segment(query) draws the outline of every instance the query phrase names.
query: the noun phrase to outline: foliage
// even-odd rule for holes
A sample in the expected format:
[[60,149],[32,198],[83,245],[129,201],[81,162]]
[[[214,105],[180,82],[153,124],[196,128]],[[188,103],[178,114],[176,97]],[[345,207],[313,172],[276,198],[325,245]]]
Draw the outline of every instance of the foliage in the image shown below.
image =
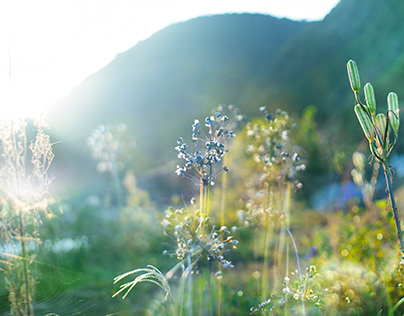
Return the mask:
[[[238,114],[238,110],[231,106],[226,109],[222,105],[210,116],[206,117],[205,122],[206,132],[201,126],[200,121],[196,119],[192,125],[192,140],[196,149],[192,152],[181,136],[177,142],[178,158],[185,160],[184,166],[178,165],[175,172],[178,176],[185,177],[199,185],[199,209],[196,205],[198,200],[192,198],[191,203],[192,207],[186,206],[180,209],[168,208],[163,223],[165,234],[176,242],[174,254],[179,262],[164,277],[159,273],[162,278],[158,277],[159,282],[155,283],[155,278],[149,278],[150,272],[141,275],[131,282],[126,283],[115,295],[119,294],[124,289],[129,288],[124,297],[142,279],[157,284],[166,289],[168,285],[167,279],[171,279],[178,270],[182,270],[181,277],[181,294],[177,304],[173,301],[173,309],[181,314],[193,315],[195,308],[199,303],[199,313],[212,314],[215,309],[220,316],[222,300],[221,290],[222,268],[229,267],[235,267],[222,255],[228,250],[237,248],[238,241],[234,239],[227,227],[223,225],[218,229],[211,222],[211,215],[214,211],[211,207],[211,192],[214,180],[221,172],[227,173],[230,169],[222,162],[227,151],[226,144],[235,134],[231,127],[233,122],[242,121],[244,117]],[[213,303],[212,292],[207,297],[211,301],[207,306],[203,303],[207,299],[203,294],[198,297],[194,297],[193,291],[198,290],[202,293],[211,289],[210,277],[215,261],[218,266],[217,270],[214,274],[218,280],[218,304]],[[127,273],[115,279],[118,281],[133,273]],[[231,117],[222,113],[227,110],[231,113]],[[205,275],[204,278],[199,278],[194,275]],[[137,269],[133,271],[147,271],[143,269]],[[168,250],[164,254],[171,254]],[[203,279],[207,278],[207,285]]]
[[356,103],[354,110],[365,135],[369,142],[369,146],[373,157],[382,164],[386,181],[387,189],[392,207],[400,250],[400,254],[402,261],[399,265],[404,266],[404,244],[400,222],[398,218],[398,211],[395,200],[392,184],[393,175],[390,169],[389,158],[397,143],[399,134],[399,111],[398,97],[396,93],[390,92],[387,98],[388,110],[386,116],[382,113],[376,114],[376,100],[374,90],[371,84],[367,83],[364,87],[364,91],[366,104],[361,103],[359,94],[361,87],[359,72],[356,64],[353,60],[349,60],[347,66],[349,79],[355,96]]
[[[136,140],[137,146],[132,153],[131,168],[136,174],[138,180],[153,198],[157,195],[162,201],[160,205],[167,205],[171,194],[181,192],[180,184],[185,183],[171,178],[167,181],[171,190],[159,190],[162,176],[149,181],[151,175],[161,171],[160,167],[173,162],[171,139],[187,133],[189,122],[208,113],[212,104],[236,104],[244,114],[251,118],[259,115],[258,105],[268,105],[271,112],[280,107],[296,118],[301,117],[309,104],[316,108],[315,122],[321,145],[319,155],[307,158],[311,162],[303,177],[311,180],[305,182],[305,195],[312,194],[321,186],[334,180],[334,169],[330,163],[330,152],[342,153],[349,158],[361,139],[352,111],[345,69],[341,66],[351,57],[362,65],[363,73],[374,85],[384,89],[390,88],[400,94],[404,93],[401,83],[403,63],[403,44],[399,39],[404,37],[403,15],[404,3],[398,0],[387,1],[369,0],[365,6],[359,0],[342,0],[324,20],[311,23],[293,21],[255,14],[242,14],[202,17],[167,27],[118,56],[106,67],[87,79],[62,101],[53,117],[54,122],[53,133],[61,143],[56,148],[68,163],[56,164],[63,172],[67,167],[76,188],[85,190],[89,174],[85,171],[92,168],[80,168],[90,156],[77,153],[83,146],[81,141],[100,123],[107,124],[125,123],[129,134]],[[396,145],[401,153],[404,146],[400,143]]]
[[35,263],[39,247],[42,243],[39,232],[41,221],[39,213],[42,211],[48,213],[48,207],[49,201],[48,188],[51,182],[51,178],[47,173],[54,156],[49,136],[43,130],[46,125],[43,116],[34,123],[36,130],[34,140],[28,141],[27,137],[27,124],[25,120],[8,121],[0,120],[1,159],[0,164],[0,199],[1,203],[0,220],[0,236],[1,256],[0,262],[4,265],[5,275],[5,282],[11,307],[11,315],[34,315],[33,306],[36,278],[35,271]]

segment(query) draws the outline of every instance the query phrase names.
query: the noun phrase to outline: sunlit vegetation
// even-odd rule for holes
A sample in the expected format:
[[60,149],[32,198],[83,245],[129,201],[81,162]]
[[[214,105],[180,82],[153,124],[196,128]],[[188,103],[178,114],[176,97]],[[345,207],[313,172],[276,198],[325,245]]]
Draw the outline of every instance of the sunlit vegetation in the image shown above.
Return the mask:
[[[178,161],[172,172],[189,186],[181,193],[173,194],[170,204],[163,207],[152,201],[147,192],[138,187],[135,174],[127,167],[133,145],[124,125],[100,126],[89,135],[88,144],[93,153],[94,168],[106,177],[109,185],[101,188],[99,194],[88,196],[66,197],[56,201],[50,200],[48,191],[52,178],[47,171],[53,159],[52,146],[42,121],[1,123],[2,158],[1,261],[1,312],[5,315],[70,315],[83,313],[90,315],[110,314],[137,315],[348,315],[393,314],[403,311],[404,281],[396,231],[401,229],[398,208],[391,206],[393,192],[389,186],[390,196],[374,197],[381,164],[391,185],[394,175],[387,159],[394,148],[387,141],[398,135],[397,97],[389,101],[389,111],[383,122],[373,114],[371,96],[367,95],[365,108],[369,113],[370,120],[358,115],[375,157],[367,167],[367,151],[353,153],[350,172],[353,188],[345,187],[341,199],[347,202],[340,210],[315,211],[309,208],[302,193],[306,173],[313,169],[312,157],[321,151],[321,140],[316,134],[312,108],[307,108],[300,120],[281,110],[270,111],[265,107],[260,107],[261,116],[248,121],[234,106],[219,106],[203,120],[196,119],[190,126],[190,137],[180,137],[174,145]],[[397,199],[403,197],[402,190],[398,190]],[[304,135],[313,135],[309,142]]]
[[[233,15],[197,18],[182,25],[173,25],[117,57],[109,66],[87,80],[67,98],[54,116],[62,136],[48,128],[44,119],[9,121],[0,116],[0,315],[218,315],[400,315],[404,313],[403,228],[404,192],[399,139],[399,106],[397,93],[389,93],[383,103],[379,98],[390,85],[402,82],[403,57],[396,57],[398,49],[384,49],[387,61],[382,60],[372,36],[377,25],[389,21],[392,29],[379,39],[377,47],[400,47],[402,14],[391,15],[391,8],[402,10],[398,3],[378,1],[361,9],[358,19],[352,19],[357,1],[342,1],[333,13],[320,23],[295,22],[259,15]],[[365,77],[370,76],[377,92],[378,109],[372,84],[361,85],[356,63],[349,60],[348,71],[353,97],[344,65],[353,49]],[[237,101],[237,106],[221,105],[211,110],[217,103]],[[342,21],[350,18],[351,28],[341,28]],[[382,73],[387,63],[396,69]],[[363,21],[375,21],[366,28]],[[381,14],[373,20],[375,10]]]

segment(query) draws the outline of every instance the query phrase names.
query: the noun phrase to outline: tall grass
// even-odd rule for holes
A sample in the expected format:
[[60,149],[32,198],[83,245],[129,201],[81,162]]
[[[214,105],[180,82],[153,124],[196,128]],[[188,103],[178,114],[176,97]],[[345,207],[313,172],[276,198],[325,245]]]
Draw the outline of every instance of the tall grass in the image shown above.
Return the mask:
[[[165,275],[169,281],[181,270],[180,294],[177,303],[173,304],[174,313],[181,315],[209,315],[213,314],[222,315],[222,288],[223,268],[234,266],[224,256],[224,252],[237,247],[238,242],[224,223],[225,204],[223,199],[220,209],[211,209],[212,190],[216,180],[222,173],[226,174],[230,170],[223,162],[228,151],[227,144],[229,140],[236,136],[231,126],[244,119],[233,106],[226,108],[220,107],[205,119],[203,123],[196,119],[192,125],[192,148],[180,137],[175,148],[178,153],[178,158],[184,161],[184,165],[178,165],[175,172],[179,176],[186,178],[198,186],[199,199],[193,198],[181,208],[167,208],[163,224],[165,234],[175,242],[175,252],[165,251],[167,255],[175,256],[179,262]],[[212,219],[220,217],[220,225],[215,225]],[[215,300],[213,294],[213,288],[217,288],[217,299]],[[225,184],[222,184],[222,192],[225,192]],[[217,283],[212,281],[212,276],[216,279]],[[118,277],[119,281],[123,277]],[[230,114],[226,115],[227,110]]]
[[35,269],[36,255],[41,242],[39,231],[41,220],[39,215],[41,211],[49,212],[48,206],[49,200],[48,189],[52,179],[48,174],[49,167],[54,157],[49,136],[44,131],[46,124],[42,116],[30,127],[30,131],[35,130],[35,137],[30,142],[27,138],[27,124],[26,120],[10,121],[0,121],[1,162],[0,169],[0,197],[1,201],[0,224],[1,261],[5,266],[6,275],[5,279],[8,291],[12,315],[35,315],[33,306],[35,294]]
[[[354,181],[362,190],[363,201],[351,199],[345,211],[323,214],[302,209],[293,194],[302,188],[299,174],[306,169],[305,150],[294,141],[293,133],[300,129],[285,111],[278,110],[271,113],[264,107],[260,109],[265,118],[252,120],[241,133],[242,141],[230,150],[224,139],[230,139],[234,134],[227,124],[229,118],[218,111],[207,117],[204,125],[196,119],[192,127],[192,146],[181,137],[177,143],[178,157],[185,163],[177,165],[176,174],[187,179],[198,188],[194,198],[180,206],[170,207],[166,210],[163,225],[164,232],[171,240],[172,249],[165,250],[165,254],[177,258],[177,263],[163,275],[156,267],[137,269],[116,279],[120,281],[134,273],[144,273],[123,285],[115,296],[149,279],[173,298],[163,311],[175,315],[230,315],[229,306],[243,306],[243,310],[231,309],[234,314],[248,314],[247,304],[251,315],[338,315],[386,313],[392,314],[403,309],[402,291],[404,280],[401,270],[394,267],[389,244],[394,237],[390,232],[392,225],[396,226],[401,254],[401,238],[397,208],[392,187],[392,173],[389,163],[389,157],[397,142],[399,121],[397,97],[391,94],[388,98],[389,109],[386,115],[376,115],[372,90],[368,85],[365,91],[366,105],[360,103],[356,84],[352,84],[357,102],[356,112],[369,143],[375,162],[370,178],[367,182],[364,154],[355,153],[353,158],[354,168],[351,172]],[[377,177],[380,164],[383,168],[393,214],[393,219],[381,211],[387,207],[384,200],[374,202]],[[237,230],[228,228],[236,213],[235,199],[241,201],[243,210],[238,212],[242,225]],[[238,260],[227,260],[230,249],[238,246],[239,239],[243,253]],[[238,276],[227,284],[225,267],[233,267],[233,263]],[[227,158],[234,148],[243,151],[232,164]],[[239,172],[238,177],[232,178],[232,173],[227,174],[229,167]],[[215,184],[221,181],[219,194],[215,194]],[[236,182],[237,191],[228,186]],[[237,285],[243,289],[235,292]],[[228,294],[229,287],[234,294]]]

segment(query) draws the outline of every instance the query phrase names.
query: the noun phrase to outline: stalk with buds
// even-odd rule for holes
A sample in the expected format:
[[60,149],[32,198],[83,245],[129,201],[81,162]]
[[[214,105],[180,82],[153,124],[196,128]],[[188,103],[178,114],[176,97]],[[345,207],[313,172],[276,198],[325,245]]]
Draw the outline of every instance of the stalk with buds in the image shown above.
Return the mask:
[[360,101],[359,94],[361,86],[357,64],[353,60],[349,60],[347,64],[348,77],[355,96],[356,103],[354,110],[364,133],[369,142],[370,150],[373,156],[383,165],[387,188],[392,207],[400,251],[401,261],[400,266],[404,266],[404,245],[400,222],[398,216],[398,212],[392,188],[392,176],[389,163],[389,158],[396,145],[398,140],[399,120],[399,106],[397,94],[393,92],[389,93],[387,98],[388,110],[386,115],[382,113],[376,114],[376,102],[374,90],[370,82],[364,86],[365,104]]

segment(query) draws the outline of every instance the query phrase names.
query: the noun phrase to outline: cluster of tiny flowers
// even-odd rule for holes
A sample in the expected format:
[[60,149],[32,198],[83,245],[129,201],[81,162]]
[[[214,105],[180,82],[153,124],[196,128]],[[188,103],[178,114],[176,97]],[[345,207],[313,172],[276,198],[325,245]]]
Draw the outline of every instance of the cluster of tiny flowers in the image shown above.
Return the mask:
[[238,212],[239,218],[244,224],[255,223],[259,225],[269,219],[274,222],[283,221],[285,216],[282,205],[276,205],[277,197],[285,191],[287,183],[296,189],[302,188],[301,182],[296,179],[298,172],[305,170],[305,166],[301,161],[299,153],[299,148],[291,145],[290,132],[295,126],[286,112],[278,110],[274,114],[268,113],[265,107],[259,108],[265,116],[265,122],[261,121],[251,125],[247,125],[247,135],[252,140],[247,147],[247,152],[254,160],[260,171],[255,173],[255,176],[250,177],[246,188],[242,197],[245,203],[246,209]]
[[[196,119],[192,125],[192,140],[195,145],[195,150],[192,152],[189,151],[189,147],[184,141],[182,137],[178,139],[177,144],[175,148],[178,152],[178,158],[186,160],[183,166],[177,165],[176,174],[180,176],[185,176],[203,183],[203,185],[213,184],[213,179],[216,175],[214,173],[214,166],[221,163],[223,157],[228,150],[226,147],[226,141],[231,138],[235,137],[235,133],[230,129],[233,121],[243,120],[243,116],[236,114],[232,120],[227,116],[218,111],[225,108],[219,107],[212,115],[205,118],[205,127],[209,130],[206,134],[201,125],[200,121]],[[222,165],[222,170],[228,173],[229,167]]]
[[97,169],[100,173],[107,172],[111,171],[114,167],[118,160],[118,156],[120,156],[122,152],[122,140],[120,136],[125,132],[126,128],[127,127],[123,124],[116,126],[110,126],[100,125],[95,129],[92,132],[90,136],[87,141],[88,145],[92,151],[93,157],[98,160]]
[[269,307],[269,311],[273,312],[273,306],[267,306],[271,304],[271,299],[267,299],[266,301],[262,302],[256,307],[251,307],[250,309],[250,313],[253,314],[259,312],[266,312],[268,307]]
[[299,148],[290,148],[290,130],[297,126],[291,123],[291,120],[287,112],[279,110],[276,111],[275,115],[268,113],[265,107],[259,108],[266,118],[268,124],[256,124],[248,126],[248,130],[247,135],[253,139],[252,143],[247,148],[247,152],[253,157],[256,162],[263,164],[263,173],[260,180],[274,185],[289,182],[297,189],[303,188],[301,182],[296,179],[297,172],[305,170],[306,166],[302,163],[298,152]]
[[[320,302],[322,298],[328,293],[328,289],[323,291],[315,286],[314,281],[318,275],[316,266],[311,265],[306,268],[306,273],[299,278],[301,280],[293,282],[293,286],[289,287],[290,279],[287,277],[284,278],[284,282],[283,295],[290,295],[295,301],[299,301],[303,300],[308,301],[315,302],[314,306],[320,306]],[[293,276],[298,276],[299,274],[297,270],[296,270],[290,274]]]
[[[285,312],[285,308],[293,308],[292,304],[300,302],[304,299],[307,302],[312,302],[317,307],[321,306],[321,302],[325,296],[329,294],[329,289],[322,290],[317,288],[314,283],[314,279],[318,276],[316,266],[312,265],[306,268],[307,273],[290,285],[291,281],[289,277],[284,277],[284,286],[282,290],[282,294],[278,294],[272,293],[269,299],[262,302],[255,307],[250,307],[250,313],[253,314],[257,313],[268,312],[276,314]],[[289,306],[287,306],[285,297],[289,297],[293,298],[293,301],[289,300]],[[292,277],[299,275],[297,270],[291,273]]]
[[[164,251],[164,254],[176,256],[178,260],[183,260],[188,256],[192,256],[194,262],[198,261],[205,258],[209,261],[217,260],[225,267],[233,268],[232,263],[223,257],[223,252],[228,250],[237,248],[238,240],[234,239],[226,225],[217,230],[215,227],[208,233],[201,235],[202,219],[189,210],[184,208],[180,209],[175,209],[171,207],[166,210],[165,218],[163,224],[165,234],[169,236],[176,241],[176,248],[175,252]],[[209,217],[204,222],[206,223],[209,221]]]

